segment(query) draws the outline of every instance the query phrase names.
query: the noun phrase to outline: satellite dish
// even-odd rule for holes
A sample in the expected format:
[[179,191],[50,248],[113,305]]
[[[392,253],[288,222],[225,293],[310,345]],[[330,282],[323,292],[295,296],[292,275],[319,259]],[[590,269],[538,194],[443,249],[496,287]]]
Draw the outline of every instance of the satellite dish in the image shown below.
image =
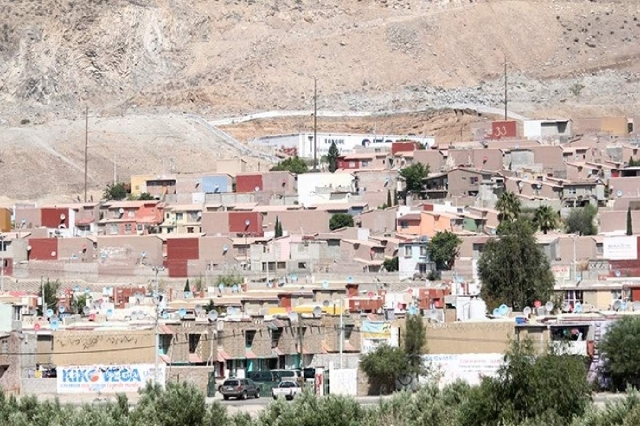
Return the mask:
[[137,319],[139,320],[143,320],[145,316],[145,313],[143,311],[139,311],[136,316]]
[[621,272],[620,270],[616,270],[615,273],[616,277],[620,277],[621,276]]
[[313,310],[313,315],[317,317],[321,316],[323,311],[322,312],[322,308],[319,306],[315,306]]
[[110,308],[108,310],[107,308],[106,315],[108,317],[112,317],[114,313],[114,310]]
[[492,313],[494,317],[498,317],[501,316],[501,310],[500,312],[499,308],[495,308],[492,312]]
[[545,304],[545,309],[547,313],[551,313],[553,311],[554,307],[554,306],[553,302],[550,301]]
[[273,288],[273,284],[270,280],[267,284],[267,286],[269,289]]
[[412,305],[409,309],[409,314],[411,315],[415,315],[417,313],[417,309],[413,306]]
[[124,208],[119,208],[119,212],[121,215],[124,214]]
[[81,291],[80,290],[80,286],[78,285],[77,285],[74,287],[74,291],[77,292]]
[[41,328],[40,324],[36,323],[34,326],[34,329],[36,332],[40,330]]
[[208,314],[207,316],[208,320],[213,321],[214,321],[218,318],[218,314],[217,311],[213,310],[211,310]]
[[27,246],[27,251],[31,251],[32,250],[32,246],[30,245]]
[[84,315],[88,315],[89,314],[91,310],[90,307],[86,306],[83,309],[83,313]]
[[190,291],[186,291],[188,292],[184,292],[184,296],[187,300],[187,298],[192,298],[192,292]]
[[65,312],[66,310],[64,306],[59,306],[58,308],[58,312],[61,314]]
[[621,309],[622,305],[622,301],[618,299],[612,303],[612,309],[615,311],[617,311]]
[[200,211],[197,212],[197,217],[200,218],[202,217],[202,212]]
[[187,313],[186,309],[182,308],[178,310],[178,315],[181,317],[179,318],[183,318],[185,317]]
[[259,192],[260,191],[260,187],[258,186],[257,186],[254,188],[255,192]]
[[329,288],[329,284],[328,281],[324,281],[322,282],[322,286],[324,289],[328,289]]
[[198,304],[194,306],[196,307],[194,308],[197,313],[199,313],[203,311],[204,310],[202,305]]
[[248,219],[246,219],[244,223],[246,224],[244,225],[248,227],[250,225],[251,221]]
[[561,306],[561,310],[564,312],[568,312],[570,309],[570,303],[566,301],[564,302],[563,302]]
[[367,294],[367,295],[369,298],[373,298],[375,294],[371,291],[370,290]]
[[429,312],[429,317],[432,319],[437,319],[438,313],[435,309],[431,309]]
[[224,245],[222,249],[224,251],[222,252],[227,252],[229,249],[230,248],[226,245]]
[[325,307],[329,307],[331,303],[329,300],[324,300],[322,304],[324,308]]
[[50,322],[59,321],[59,317],[55,315],[53,316],[49,319]]
[[626,302],[622,302],[620,308],[620,310],[624,310],[623,311],[627,309],[627,304]]
[[542,187],[541,183],[537,183],[536,186],[537,189],[541,189]]
[[224,284],[220,283],[218,286],[219,291],[220,291],[221,293],[224,288]]
[[165,311],[163,311],[161,315],[163,319],[168,319],[169,317],[169,313]]
[[66,219],[66,215],[65,214],[61,214],[60,216],[60,220],[64,220]]
[[532,309],[528,306],[523,309],[523,315],[527,316],[527,317],[531,315],[532,311]]
[[102,254],[101,252],[101,257],[102,259],[106,259],[107,257],[107,253],[103,252]]
[[619,198],[622,197],[623,193],[621,190],[617,190],[616,192],[616,196]]
[[574,313],[581,313],[583,312],[583,308],[581,302],[580,304],[579,302],[575,304],[574,309]]
[[347,282],[350,284],[353,283],[353,278],[352,276],[348,276],[347,278]]
[[632,303],[633,310],[636,311],[640,311],[640,301],[636,301]]
[[232,291],[233,293],[237,293],[239,288],[238,289],[238,285],[234,284],[232,287]]
[[96,315],[93,313],[89,315],[89,321],[95,321],[95,319]]
[[503,316],[507,315],[509,311],[509,307],[505,304],[501,304],[499,308],[500,311],[502,316]]
[[52,251],[51,253],[51,257],[55,257],[56,255],[56,251]]
[[46,317],[50,318],[54,315],[54,311],[51,309],[47,309],[46,312]]
[[148,255],[147,254],[144,250],[142,253],[141,251],[141,257],[144,258]]
[[289,316],[290,321],[295,322],[299,319],[298,313],[294,312],[296,311],[292,311],[288,313],[288,318]]

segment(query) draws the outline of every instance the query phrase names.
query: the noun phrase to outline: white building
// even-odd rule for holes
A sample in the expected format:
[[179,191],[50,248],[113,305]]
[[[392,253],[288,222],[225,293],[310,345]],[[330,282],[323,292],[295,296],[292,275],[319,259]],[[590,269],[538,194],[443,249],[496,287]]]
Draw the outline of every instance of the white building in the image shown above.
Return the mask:
[[[390,150],[393,142],[410,140],[422,143],[427,147],[431,147],[435,142],[435,138],[432,136],[423,137],[400,135],[345,134],[318,133],[317,157],[319,158],[327,154],[332,143],[335,143],[341,154],[353,153],[356,147],[369,147],[380,148],[384,150]],[[255,139],[252,144],[269,147],[275,150],[288,149],[296,149],[298,157],[307,158],[313,158],[314,154],[313,132],[312,133],[296,134],[271,136]]]
[[401,242],[398,247],[399,280],[401,280],[413,278],[415,275],[425,277],[433,269],[433,265],[430,261],[427,245],[427,241],[426,237],[419,240]]
[[298,175],[297,179],[298,193],[298,203],[304,207],[333,203],[346,203],[350,201],[356,190],[354,176],[350,173],[306,173]]
[[523,123],[523,133],[525,138],[529,139],[560,140],[565,141],[569,139],[572,133],[572,121],[567,119],[560,119],[556,120],[525,120]]

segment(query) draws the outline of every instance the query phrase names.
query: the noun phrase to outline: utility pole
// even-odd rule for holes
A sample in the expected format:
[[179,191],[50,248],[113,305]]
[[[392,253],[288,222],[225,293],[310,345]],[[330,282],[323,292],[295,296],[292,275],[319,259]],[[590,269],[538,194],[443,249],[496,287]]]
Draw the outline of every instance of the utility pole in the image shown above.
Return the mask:
[[507,121],[508,119],[508,95],[507,64],[506,55],[505,53],[504,60],[504,120]]
[[6,260],[5,256],[6,248],[4,245],[5,235],[0,235],[0,245],[2,249],[2,258],[0,258],[0,291],[4,292],[4,274],[6,263],[5,265]]
[[339,321],[340,332],[339,339],[339,364],[341,370],[343,367],[343,345],[344,339],[343,310],[343,299],[341,296],[340,301],[340,311],[339,316],[340,314]]
[[87,203],[87,189],[88,155],[88,104],[85,109],[85,140],[84,163],[84,202]]
[[317,79],[318,78],[314,77],[314,131],[314,158],[313,167],[314,171],[318,172],[317,165]]
[[159,293],[158,273],[162,269],[154,265],[153,270],[155,274],[154,284],[154,288],[155,296],[154,294],[155,312],[155,337],[154,360],[155,365],[154,368],[154,384],[158,384],[159,376],[158,372],[159,368],[159,333],[158,329],[160,304]]
[[41,295],[42,315],[45,316],[46,316],[46,305],[44,287],[44,283],[43,276],[41,276]]
[[113,185],[115,186],[117,183],[117,157],[118,156],[114,155],[113,164]]

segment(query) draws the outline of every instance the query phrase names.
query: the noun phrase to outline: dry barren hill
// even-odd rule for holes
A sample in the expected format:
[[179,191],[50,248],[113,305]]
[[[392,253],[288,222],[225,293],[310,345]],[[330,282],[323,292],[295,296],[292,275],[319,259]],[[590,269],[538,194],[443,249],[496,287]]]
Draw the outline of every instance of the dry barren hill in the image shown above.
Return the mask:
[[[189,120],[184,112],[214,118],[267,110],[297,110],[311,107],[314,75],[318,80],[320,109],[383,112],[447,108],[452,105],[500,107],[503,95],[502,76],[505,57],[509,65],[509,92],[511,109],[528,116],[611,114],[636,114],[640,89],[640,2],[634,0],[173,0],[0,0],[0,195],[16,200],[62,194],[67,198],[80,192],[82,183],[83,111],[88,104],[95,122],[91,126],[92,137],[90,182],[96,190],[110,180],[113,155],[122,158],[122,175],[161,171],[161,156],[171,151],[181,172],[204,170],[213,155],[230,156],[242,154],[221,143],[207,127]],[[443,126],[442,134],[452,138],[459,133],[460,121],[435,117],[431,127]],[[352,123],[333,120],[331,130],[367,127],[371,122]],[[404,128],[431,128],[421,121],[404,120],[388,121]],[[258,126],[233,129],[243,138],[255,135]],[[298,126],[292,120],[269,127],[285,131]]]
[[499,105],[502,95],[500,78],[505,54],[511,68],[513,107],[524,113],[560,109],[573,112],[578,102],[592,111],[606,106],[625,110],[636,107],[640,45],[640,3],[636,0],[151,0],[0,0],[0,111],[10,123],[29,118],[33,123],[57,116],[75,116],[86,103],[105,114],[136,108],[150,111],[160,108],[195,111],[215,115],[272,109],[296,109],[310,105],[313,75],[319,78],[322,106],[332,109],[379,110],[446,105],[455,102]]

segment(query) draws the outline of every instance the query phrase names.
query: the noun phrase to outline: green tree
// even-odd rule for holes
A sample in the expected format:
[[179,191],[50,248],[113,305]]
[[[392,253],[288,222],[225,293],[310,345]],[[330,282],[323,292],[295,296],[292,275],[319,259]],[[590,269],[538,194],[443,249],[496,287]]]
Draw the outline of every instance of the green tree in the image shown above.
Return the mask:
[[597,209],[590,204],[586,204],[584,207],[572,209],[565,222],[566,228],[566,232],[569,233],[587,236],[590,235],[596,235],[598,231],[597,227],[594,221],[597,214]]
[[429,166],[419,162],[417,162],[401,169],[400,168],[399,174],[405,181],[405,188],[404,195],[406,199],[407,193],[420,193],[423,189],[423,180],[430,174]]
[[127,189],[125,183],[117,183],[115,184],[111,184],[107,185],[106,189],[104,190],[103,195],[104,200],[108,201],[117,200],[124,200],[127,196]]
[[521,203],[515,193],[507,191],[502,194],[498,200],[496,204],[496,209],[499,213],[499,219],[502,223],[502,221],[512,221],[518,218],[520,214],[521,210]]
[[387,197],[386,206],[387,208],[393,206],[392,202],[391,193],[391,192],[388,188],[387,193]]
[[283,231],[281,222],[279,221],[279,217],[276,217],[275,229],[274,230],[275,238],[278,238],[283,236]]
[[626,235],[630,236],[633,235],[633,231],[632,216],[630,207],[628,207],[626,221]]
[[551,206],[545,205],[537,208],[534,214],[533,222],[545,235],[550,230],[556,229],[558,224],[558,215]]
[[396,206],[398,205],[398,194],[397,190],[394,189],[393,199],[394,203],[393,205]]
[[333,214],[330,220],[329,225],[330,230],[334,230],[345,227],[354,227],[354,221],[352,216],[348,214],[344,213],[337,213]]
[[[42,288],[41,293],[41,297],[44,297],[45,302],[47,309],[51,309],[56,312],[58,304],[58,292],[60,288],[60,284],[59,280],[50,281],[48,277]],[[38,305],[38,315],[43,317],[42,305]]]
[[429,242],[428,240],[427,247],[431,261],[435,262],[436,266],[438,270],[450,270],[453,266],[457,257],[462,240],[455,234],[449,231],[437,232]]
[[622,390],[628,387],[632,386],[636,388],[640,387],[640,317],[635,317],[625,316],[610,325],[599,344],[598,348],[604,355],[605,367],[603,372],[611,379],[611,384],[615,389]]
[[332,143],[328,151],[327,156],[328,168],[329,172],[334,173],[338,168],[338,158],[340,154],[335,142],[332,142]]
[[190,282],[189,284],[189,280],[187,277],[183,291],[185,292],[189,292],[191,291]]
[[234,285],[239,285],[243,283],[244,281],[242,276],[236,274],[230,273],[232,274],[221,275],[217,277],[216,284],[217,285],[221,284],[226,287],[230,287]]
[[373,351],[361,356],[360,361],[360,367],[367,376],[372,387],[379,389],[379,393],[389,393],[395,390],[397,378],[405,376],[409,370],[407,358],[403,349],[394,347],[384,344],[382,344]]
[[635,159],[631,156],[628,162],[626,167],[636,167],[640,166],[640,160],[633,160]]
[[83,312],[84,307],[87,306],[87,295],[83,293],[81,294],[75,295],[72,299],[70,309],[71,313],[76,314],[82,314]]
[[295,157],[290,157],[280,162],[270,169],[273,171],[288,171],[294,174],[300,174],[307,173],[309,170],[307,165],[304,160],[297,156],[293,156]]
[[537,244],[534,232],[534,228],[527,219],[518,219],[512,222],[503,222],[498,228],[498,238],[491,239],[486,243],[478,264],[478,272],[482,284],[481,295],[489,306],[495,306],[505,303],[518,310],[531,305],[536,300],[548,300],[551,295],[555,281],[550,268],[549,260]]
[[426,372],[422,356],[425,352],[426,347],[426,333],[423,321],[422,316],[409,314],[406,318],[405,326],[404,347],[404,351],[407,358],[407,373],[414,377],[419,377]]
[[392,258],[384,260],[383,265],[384,269],[388,272],[394,272],[399,270],[399,258],[396,256]]
[[[571,424],[572,420],[584,414],[591,401],[591,387],[588,383],[584,361],[581,357],[560,354],[550,351],[538,356],[530,339],[520,342],[515,342],[505,356],[505,362],[498,372],[497,377],[485,377],[479,387],[473,388],[461,405],[459,421],[461,425],[470,426],[505,425],[564,425]],[[522,423],[529,420],[533,423]]]
[[142,192],[137,198],[137,200],[155,200],[155,199],[151,194],[147,192]]

